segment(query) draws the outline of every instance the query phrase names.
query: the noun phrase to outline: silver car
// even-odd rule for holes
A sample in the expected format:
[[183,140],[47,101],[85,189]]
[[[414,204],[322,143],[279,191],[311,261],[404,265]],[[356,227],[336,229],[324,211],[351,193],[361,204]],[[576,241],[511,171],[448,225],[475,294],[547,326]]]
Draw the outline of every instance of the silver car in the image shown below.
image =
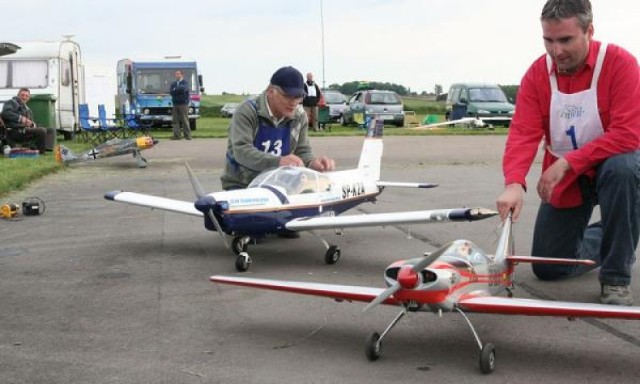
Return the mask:
[[347,99],[345,95],[337,91],[325,90],[327,91],[323,91],[323,95],[325,103],[329,108],[329,121],[338,121],[347,107]]
[[401,98],[394,91],[378,90],[362,90],[355,93],[348,101],[347,106],[340,121],[342,125],[357,124],[363,124],[367,117],[375,115],[384,120],[386,124],[391,124],[400,127],[404,126],[404,121],[405,117],[403,104]]
[[239,103],[227,103],[221,108],[220,113],[222,117],[232,117]]

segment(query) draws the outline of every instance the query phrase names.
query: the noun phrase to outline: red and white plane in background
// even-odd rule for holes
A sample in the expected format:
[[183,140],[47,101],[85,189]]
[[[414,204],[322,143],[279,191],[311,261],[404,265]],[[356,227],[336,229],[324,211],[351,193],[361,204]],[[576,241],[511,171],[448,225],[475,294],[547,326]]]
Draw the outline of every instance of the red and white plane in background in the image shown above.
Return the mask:
[[[640,320],[640,307],[629,307],[584,303],[512,298],[514,265],[521,262],[584,265],[594,265],[593,261],[587,260],[560,259],[526,256],[514,256],[510,217],[505,220],[496,251],[493,255],[485,253],[472,242],[465,240],[456,240],[425,256],[396,262],[385,269],[384,278],[387,288],[327,284],[215,275],[210,278],[211,282],[333,298],[338,301],[360,301],[369,303],[363,310],[368,310],[380,304],[395,305],[402,308],[382,334],[374,333],[367,339],[366,356],[371,361],[377,360],[381,355],[383,339],[402,317],[409,312],[421,311],[432,312],[439,315],[445,312],[456,312],[463,316],[472,331],[480,351],[479,364],[482,373],[491,373],[495,367],[495,346],[481,340],[471,322],[465,313],[470,312],[513,315],[575,317],[593,317]],[[497,296],[506,292],[508,297]]]

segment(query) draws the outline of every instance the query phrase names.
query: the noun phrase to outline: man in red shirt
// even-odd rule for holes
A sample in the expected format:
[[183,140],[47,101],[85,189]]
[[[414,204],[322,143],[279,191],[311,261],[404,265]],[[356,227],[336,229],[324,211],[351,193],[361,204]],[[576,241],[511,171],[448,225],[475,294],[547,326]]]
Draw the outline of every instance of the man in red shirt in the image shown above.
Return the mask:
[[[541,141],[544,146],[543,172],[536,186],[541,201],[534,230],[532,255],[595,260],[600,269],[601,303],[631,306],[633,301],[629,286],[640,232],[640,87],[638,62],[629,52],[618,46],[593,40],[593,17],[589,0],[548,0],[542,9],[541,22],[546,53],[535,61],[523,77],[517,98],[515,115],[510,126],[503,161],[505,189],[496,202],[502,218],[512,211],[516,220],[522,208],[526,186],[526,178]],[[546,264],[533,264],[533,273],[542,280],[555,280],[577,275],[594,268]],[[588,225],[595,205],[599,205],[601,221]]]

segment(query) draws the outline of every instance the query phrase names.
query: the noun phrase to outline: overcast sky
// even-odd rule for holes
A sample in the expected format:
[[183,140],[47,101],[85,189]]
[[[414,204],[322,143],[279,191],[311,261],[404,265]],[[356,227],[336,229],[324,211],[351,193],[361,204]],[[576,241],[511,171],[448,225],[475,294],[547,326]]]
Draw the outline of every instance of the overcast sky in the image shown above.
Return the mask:
[[[534,59],[544,53],[539,18],[544,0],[238,0],[107,0],[0,0],[2,40],[11,42],[61,39],[61,35],[72,35],[81,46],[85,65],[115,69],[117,60],[126,57],[131,59],[180,55],[198,60],[207,93],[256,93],[265,88],[272,73],[282,65],[293,65],[304,73],[312,71],[320,85],[362,80],[398,83],[418,92],[433,91],[436,84],[443,85],[445,92],[453,81],[482,81],[507,85],[518,84],[523,73]],[[640,53],[640,0],[593,0],[595,38],[619,44],[638,57]]]

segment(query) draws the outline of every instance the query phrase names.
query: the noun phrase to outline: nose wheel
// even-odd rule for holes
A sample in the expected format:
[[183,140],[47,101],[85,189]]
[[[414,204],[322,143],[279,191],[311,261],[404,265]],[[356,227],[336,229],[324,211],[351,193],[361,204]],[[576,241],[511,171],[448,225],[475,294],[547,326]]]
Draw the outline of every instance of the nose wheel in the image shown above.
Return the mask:
[[231,249],[237,256],[235,263],[235,267],[238,272],[246,272],[249,268],[252,262],[252,261],[247,251],[248,249],[248,245],[251,240],[250,236],[238,236],[233,239],[231,243]]
[[240,252],[240,253],[237,257],[235,263],[236,270],[239,272],[246,272],[249,268],[252,262],[251,258],[247,252]]

